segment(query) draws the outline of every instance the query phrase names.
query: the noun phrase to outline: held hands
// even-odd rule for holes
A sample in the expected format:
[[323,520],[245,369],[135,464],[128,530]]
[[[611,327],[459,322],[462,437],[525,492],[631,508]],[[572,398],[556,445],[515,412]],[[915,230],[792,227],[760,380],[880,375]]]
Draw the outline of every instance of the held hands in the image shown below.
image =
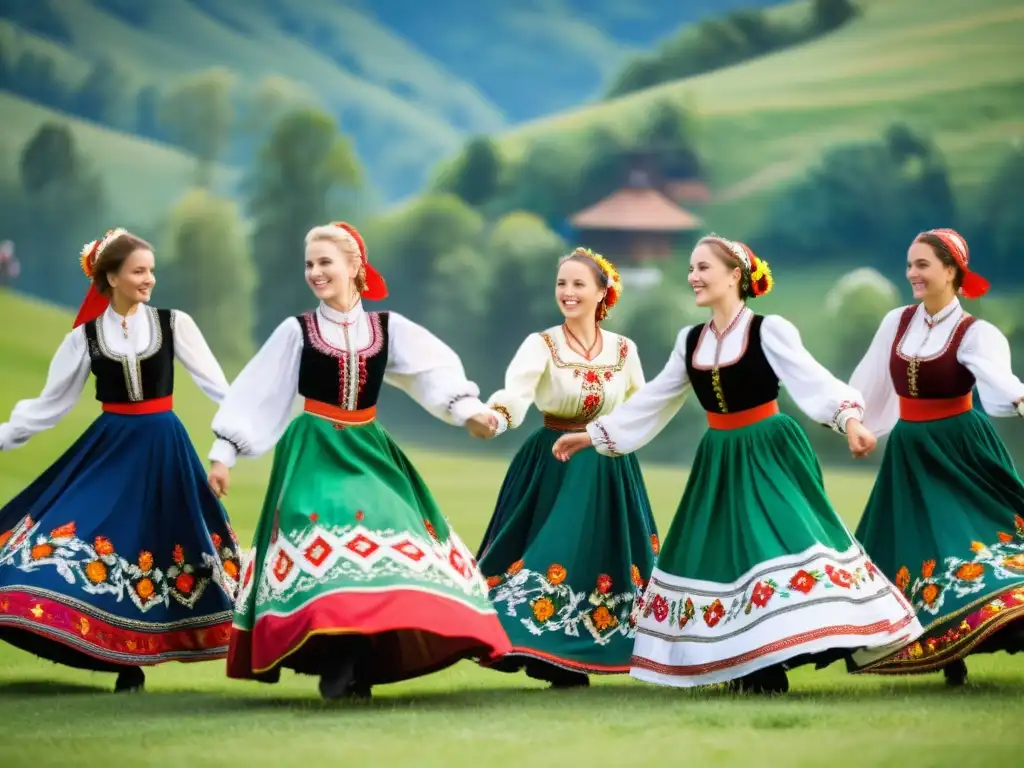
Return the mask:
[[552,448],[552,452],[557,460],[564,462],[568,461],[573,455],[586,448],[591,447],[592,443],[590,436],[587,432],[578,432],[580,433],[565,434],[556,441]]
[[498,428],[497,416],[489,412],[483,412],[475,415],[466,421],[465,426],[472,436],[482,439],[488,439],[495,436]]
[[851,419],[846,423],[846,428],[848,443],[851,453],[854,458],[865,458],[877,447],[877,440],[876,436],[866,429],[861,422],[855,419]]
[[229,468],[221,462],[213,461],[208,476],[208,484],[218,498],[221,498],[227,495],[230,483]]

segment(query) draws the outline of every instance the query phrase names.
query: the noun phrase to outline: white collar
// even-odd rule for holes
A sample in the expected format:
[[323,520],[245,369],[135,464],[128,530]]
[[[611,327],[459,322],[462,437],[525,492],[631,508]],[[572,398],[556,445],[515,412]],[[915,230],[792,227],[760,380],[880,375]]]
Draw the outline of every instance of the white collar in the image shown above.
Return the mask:
[[331,322],[341,324],[350,324],[359,320],[365,313],[360,299],[348,312],[343,312],[332,308],[322,301],[320,304],[318,310],[323,317]]
[[923,302],[919,305],[921,313],[926,324],[932,327],[941,323],[955,314],[960,307],[960,302],[956,296],[951,301],[937,313],[933,316],[928,314]]

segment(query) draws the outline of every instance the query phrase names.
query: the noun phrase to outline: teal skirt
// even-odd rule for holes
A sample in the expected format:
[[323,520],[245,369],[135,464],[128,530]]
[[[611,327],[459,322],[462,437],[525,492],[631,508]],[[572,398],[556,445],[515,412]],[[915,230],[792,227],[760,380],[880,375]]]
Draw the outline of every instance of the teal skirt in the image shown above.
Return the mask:
[[972,653],[1024,650],[1024,486],[1006,449],[985,414],[973,410],[950,418],[926,422],[899,421],[888,439],[877,479],[856,534],[881,570],[890,577],[912,603],[925,630],[921,637],[891,656],[860,665],[857,671],[885,674],[927,673]]
[[683,687],[730,681],[777,664],[789,668],[811,662],[824,666],[862,647],[894,649],[921,632],[908,603],[866,556],[827,499],[820,466],[803,429],[788,415],[778,414],[737,429],[709,429],[700,441],[683,496],[643,601],[635,644],[632,675],[648,682]]
[[564,464],[552,456],[552,445],[562,433],[541,427],[529,437],[512,461],[498,495],[497,503],[477,558],[490,590],[490,596],[513,647],[496,669],[513,672],[529,660],[583,673],[629,673],[635,630],[633,619],[639,598],[653,568],[659,545],[656,527],[636,457],[609,458],[592,451],[583,452]]

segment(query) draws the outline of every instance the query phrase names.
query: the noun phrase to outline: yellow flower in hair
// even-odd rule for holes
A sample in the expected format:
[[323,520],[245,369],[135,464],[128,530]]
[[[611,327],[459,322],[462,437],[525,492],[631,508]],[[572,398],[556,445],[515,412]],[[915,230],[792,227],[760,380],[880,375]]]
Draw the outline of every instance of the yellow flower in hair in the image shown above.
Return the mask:
[[752,285],[755,285],[763,279],[765,284],[763,290],[758,291],[757,295],[760,296],[764,295],[771,291],[774,284],[774,279],[768,263],[764,259],[756,258],[757,268],[752,271],[750,279]]
[[588,248],[579,247],[575,252],[588,257],[593,260],[605,275],[608,283],[604,305],[605,314],[616,303],[621,296],[622,290],[622,285],[620,276],[613,264],[604,257]]

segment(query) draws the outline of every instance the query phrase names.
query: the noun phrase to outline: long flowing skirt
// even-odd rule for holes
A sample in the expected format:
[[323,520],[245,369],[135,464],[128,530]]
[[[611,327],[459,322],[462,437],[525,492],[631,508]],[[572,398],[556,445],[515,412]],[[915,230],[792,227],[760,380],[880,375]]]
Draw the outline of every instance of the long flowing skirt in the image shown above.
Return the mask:
[[1024,486],[1005,448],[985,415],[973,410],[951,418],[927,422],[898,422],[888,439],[879,473],[856,534],[879,567],[912,600],[925,634],[896,653],[883,658],[855,655],[856,671],[886,674],[926,673],[973,653],[1024,650]]
[[655,522],[636,457],[608,458],[589,450],[564,463],[554,459],[551,449],[560,432],[541,427],[523,444],[510,465],[478,557],[493,600],[512,643],[512,650],[498,668],[511,671],[521,665],[508,663],[514,659],[532,659],[581,673],[628,673],[635,634],[635,607],[653,567],[659,544]]
[[486,585],[474,560],[444,517],[412,464],[379,424],[337,429],[328,421],[305,412],[291,423],[276,448],[271,478],[244,573],[233,625],[228,663],[228,677],[275,682],[282,667],[304,674],[325,674],[345,651],[345,640],[359,635],[371,645],[357,672],[369,685],[399,681],[436,671],[465,658],[489,659],[508,651],[508,640],[486,595]]
[[236,542],[223,507],[207,486],[205,470],[182,423],[173,412],[145,415],[102,414],[70,448],[35,481],[0,510],[0,638],[48,660],[79,668],[104,671],[171,661],[202,661],[226,656],[240,567]]
[[804,431],[786,414],[777,414],[751,425],[733,430],[708,429],[698,447],[688,482],[643,601],[633,658],[632,676],[649,682],[682,687],[724,682],[779,664],[788,669],[808,662],[824,666],[861,647],[894,649],[921,633],[910,605],[865,555],[826,498],[821,470]]

